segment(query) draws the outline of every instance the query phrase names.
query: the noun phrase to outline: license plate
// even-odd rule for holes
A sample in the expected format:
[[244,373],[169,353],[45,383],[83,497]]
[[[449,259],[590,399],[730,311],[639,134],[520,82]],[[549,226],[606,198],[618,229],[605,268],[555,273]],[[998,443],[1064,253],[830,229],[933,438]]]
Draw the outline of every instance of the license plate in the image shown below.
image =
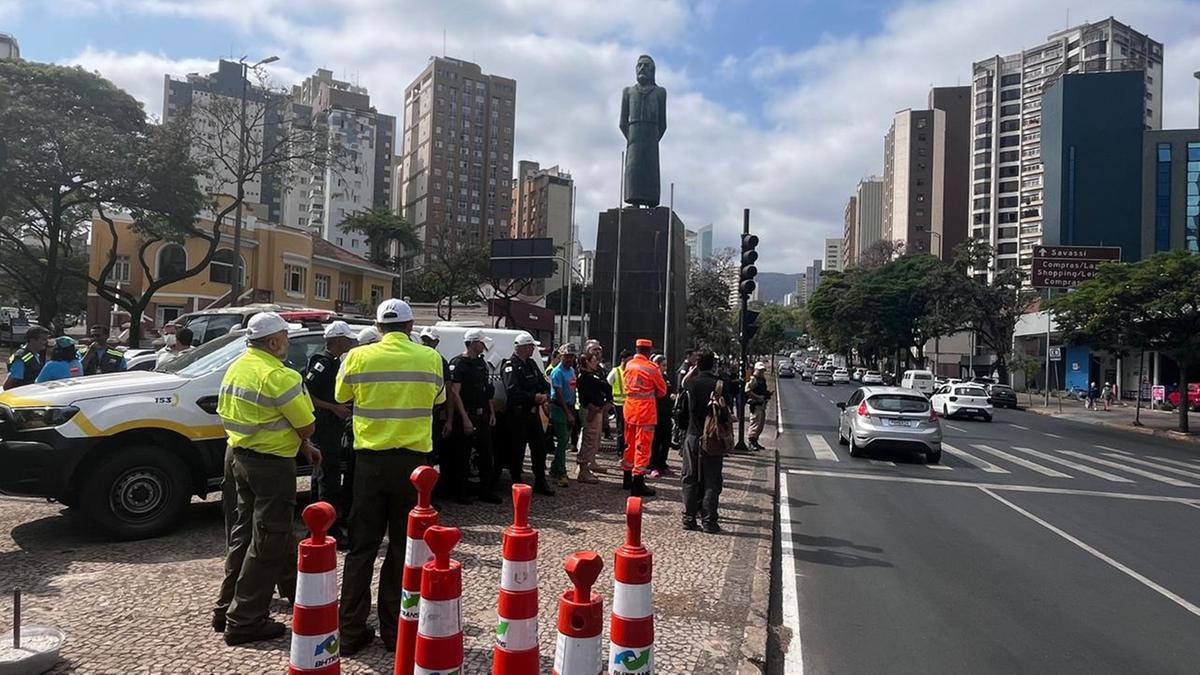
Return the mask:
[[917,426],[917,422],[908,420],[884,419],[883,421],[885,426],[900,427],[913,427]]

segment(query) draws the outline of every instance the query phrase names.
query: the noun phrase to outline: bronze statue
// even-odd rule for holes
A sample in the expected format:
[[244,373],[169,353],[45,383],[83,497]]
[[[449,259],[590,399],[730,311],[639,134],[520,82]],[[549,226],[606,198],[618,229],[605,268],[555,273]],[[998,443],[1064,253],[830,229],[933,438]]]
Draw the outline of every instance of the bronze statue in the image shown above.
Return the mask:
[[666,130],[666,90],[655,83],[655,63],[649,55],[643,55],[638,58],[636,69],[637,84],[624,88],[619,126],[627,141],[624,175],[624,202],[638,206],[657,207],[660,202],[660,183],[659,142]]

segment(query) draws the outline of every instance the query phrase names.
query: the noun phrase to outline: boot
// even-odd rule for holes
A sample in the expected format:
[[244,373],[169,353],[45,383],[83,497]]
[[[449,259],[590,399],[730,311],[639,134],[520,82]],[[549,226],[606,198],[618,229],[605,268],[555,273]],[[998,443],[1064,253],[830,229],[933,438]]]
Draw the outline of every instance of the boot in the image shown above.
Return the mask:
[[600,481],[591,472],[587,465],[580,465],[578,471],[576,481],[580,483],[589,484],[594,484]]
[[622,487],[626,490],[631,490],[633,486],[633,479],[631,471],[624,471],[623,474]]
[[555,491],[550,488],[544,477],[536,477],[533,489],[533,493],[548,496],[555,496]]
[[633,486],[631,492],[632,496],[645,497],[654,496],[657,492],[652,488],[647,486],[645,481],[646,477],[643,473],[642,475],[633,476]]

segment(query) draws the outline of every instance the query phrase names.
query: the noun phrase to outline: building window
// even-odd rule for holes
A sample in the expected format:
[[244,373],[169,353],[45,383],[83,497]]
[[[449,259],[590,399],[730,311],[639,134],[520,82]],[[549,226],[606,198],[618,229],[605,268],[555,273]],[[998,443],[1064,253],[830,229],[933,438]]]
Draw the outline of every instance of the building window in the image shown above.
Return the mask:
[[1170,228],[1171,182],[1172,152],[1170,143],[1158,143],[1157,148],[1157,155],[1155,201],[1155,251],[1166,251],[1170,249]]
[[292,294],[304,294],[306,286],[305,282],[307,274],[307,269],[298,265],[284,264],[284,288],[287,293]]
[[339,282],[338,293],[338,300],[344,302],[348,302],[352,301],[351,290],[351,283],[347,280],[343,280]]
[[187,268],[187,257],[185,249],[177,244],[169,244],[161,249],[157,256],[157,279],[183,275]]
[[[218,249],[214,254],[210,262],[209,270],[210,274],[210,281],[222,284],[232,284],[235,257],[232,249]],[[240,280],[244,282],[245,276],[245,266],[243,262],[239,270],[240,274]]]
[[327,300],[330,296],[331,278],[329,275],[319,274],[314,275],[314,294],[317,299]]
[[382,302],[384,289],[382,285],[373,285],[371,287],[370,297],[371,305],[377,305]]
[[1189,142],[1187,146],[1187,192],[1186,211],[1184,227],[1184,248],[1191,253],[1200,253],[1200,142]]
[[111,282],[122,283],[128,283],[130,280],[130,260],[128,256],[116,256],[115,262],[108,278]]

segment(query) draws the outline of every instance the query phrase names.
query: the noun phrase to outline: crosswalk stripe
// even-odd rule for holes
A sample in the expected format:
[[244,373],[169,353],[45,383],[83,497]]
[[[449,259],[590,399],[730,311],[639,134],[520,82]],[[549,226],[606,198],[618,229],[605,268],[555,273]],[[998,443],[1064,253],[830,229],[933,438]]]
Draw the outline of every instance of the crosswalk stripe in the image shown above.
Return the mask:
[[1161,462],[1164,462],[1192,469],[1200,470],[1200,464],[1193,463],[1157,456],[1150,456],[1151,458]]
[[1117,454],[1115,453],[1105,453],[1105,456],[1117,459],[1132,462],[1149,468],[1187,477],[1195,479],[1200,479],[1200,473],[1185,470],[1161,464],[1157,464],[1134,456],[1130,456],[1126,453]]
[[1112,482],[1133,483],[1130,479],[1110,473],[1091,467],[1035,450],[1029,448],[1013,446],[1011,449],[1035,456],[1044,460],[1060,464],[1084,473],[1092,475]]
[[977,449],[994,455],[1011,462],[1047,476],[1059,478],[1064,478],[1071,479],[1070,475],[1048,468],[1026,459],[1011,454],[986,445],[978,444],[974,444],[971,446]]
[[1065,454],[1084,460],[1089,461],[1123,471],[1148,478],[1160,482],[1179,487],[1200,487],[1190,483],[1170,477],[1096,457],[1089,456],[1078,452],[1063,450],[1058,451]]
[[1012,472],[995,465],[984,459],[979,458],[953,446],[942,442],[942,449],[984,471],[990,473],[1007,474]]
[[840,461],[825,439],[821,435],[815,434],[807,434],[806,437],[813,450],[816,459],[832,461]]
[[890,461],[882,460],[876,460],[872,459],[868,461],[873,465],[886,466],[892,466],[892,467],[896,466],[894,462]]
[[1107,446],[1097,444],[1093,447],[1103,450],[1118,452],[1124,452],[1118,449]]

